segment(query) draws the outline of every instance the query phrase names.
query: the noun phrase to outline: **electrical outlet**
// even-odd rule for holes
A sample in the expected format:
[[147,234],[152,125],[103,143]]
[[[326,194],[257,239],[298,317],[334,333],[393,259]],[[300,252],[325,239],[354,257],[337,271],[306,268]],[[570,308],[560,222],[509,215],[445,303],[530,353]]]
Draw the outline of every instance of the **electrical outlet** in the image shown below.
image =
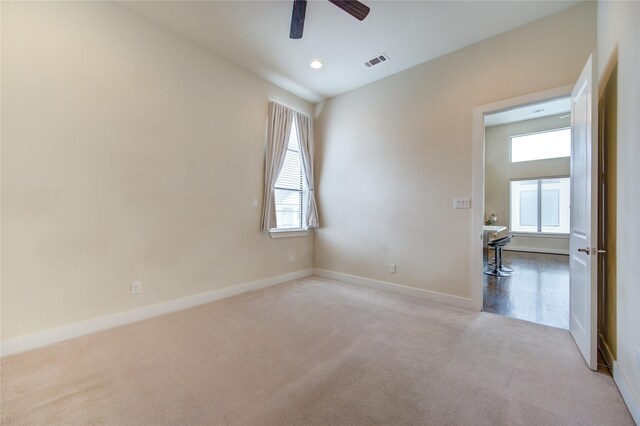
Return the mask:
[[253,208],[257,208],[258,206],[258,199],[254,198],[252,201],[252,206]]
[[289,258],[289,263],[293,264],[294,262],[295,264],[295,257],[294,255],[290,255]]
[[389,265],[389,272],[392,273],[396,273],[396,264],[392,264],[394,263],[390,264]]
[[134,281],[131,286],[131,294],[133,295],[140,294],[142,289],[141,286],[141,281]]
[[470,198],[454,198],[454,209],[469,209],[471,201]]

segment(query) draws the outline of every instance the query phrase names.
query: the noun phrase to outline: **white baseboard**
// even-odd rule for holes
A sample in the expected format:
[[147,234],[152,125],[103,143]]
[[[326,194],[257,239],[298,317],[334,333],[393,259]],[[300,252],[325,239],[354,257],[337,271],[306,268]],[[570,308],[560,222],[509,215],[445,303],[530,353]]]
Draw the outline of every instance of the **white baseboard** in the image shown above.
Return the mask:
[[472,299],[421,289],[393,283],[375,280],[373,279],[350,275],[337,272],[320,269],[315,269],[315,275],[322,277],[353,284],[369,287],[401,294],[414,297],[467,309],[475,310]]
[[640,398],[634,391],[627,376],[620,367],[618,363],[614,361],[613,368],[613,374],[614,380],[630,412],[632,417],[637,425],[640,425]]
[[509,245],[504,247],[503,250],[505,251],[528,252],[536,253],[551,254],[569,255],[569,250],[559,249],[534,248],[518,247]]
[[5,340],[0,343],[0,356],[6,356],[48,345],[110,328],[181,310],[258,289],[313,275],[313,269],[307,269],[277,276],[240,284],[161,303],[75,323]]

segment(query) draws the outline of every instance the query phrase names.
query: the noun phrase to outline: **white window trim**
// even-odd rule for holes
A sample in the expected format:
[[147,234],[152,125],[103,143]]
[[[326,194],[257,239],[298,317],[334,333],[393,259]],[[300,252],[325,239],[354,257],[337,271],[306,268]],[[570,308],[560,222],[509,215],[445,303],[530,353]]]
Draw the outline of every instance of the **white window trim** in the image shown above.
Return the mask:
[[515,178],[509,179],[509,187],[510,185],[508,201],[509,205],[508,216],[508,224],[507,228],[509,233],[515,236],[529,237],[552,238],[567,238],[571,235],[568,233],[536,232],[512,231],[511,214],[512,197],[511,188],[511,182],[516,181],[541,180],[552,179],[562,179],[566,178],[571,179],[570,175],[559,175],[555,176],[546,176],[526,178]]
[[[301,197],[301,228],[272,228],[269,230],[271,238],[284,238],[289,237],[304,236],[308,234],[308,231],[306,221],[306,198],[308,195],[308,189],[306,181],[305,172],[302,163],[301,147],[299,146],[298,154],[300,163],[301,183],[301,191],[300,189]],[[291,133],[297,132],[295,118],[291,128]],[[276,184],[274,184],[274,192],[276,189],[287,190],[293,190],[289,188],[279,188],[276,186],[277,182],[276,178]],[[285,148],[289,150],[290,137]]]
[[285,228],[278,229],[273,227],[269,232],[271,238],[274,239],[280,238],[299,237],[303,237],[308,235],[310,229],[302,228],[293,228],[289,229]]
[[568,238],[570,234],[566,233],[531,233],[525,232],[509,231],[509,233],[515,236],[525,237],[548,238],[564,238],[564,239]]

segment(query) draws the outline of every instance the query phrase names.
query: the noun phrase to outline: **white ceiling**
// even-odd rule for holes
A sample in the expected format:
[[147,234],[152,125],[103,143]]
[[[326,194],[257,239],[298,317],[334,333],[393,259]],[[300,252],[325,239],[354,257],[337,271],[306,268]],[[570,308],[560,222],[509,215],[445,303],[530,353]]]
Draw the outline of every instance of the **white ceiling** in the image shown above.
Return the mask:
[[[297,40],[288,39],[293,1],[262,1],[123,1],[124,6],[283,88],[313,103],[345,92],[553,13],[579,2],[576,1],[362,1],[372,9],[367,18],[360,22],[325,0],[308,1],[303,39]],[[383,52],[390,56],[390,61],[367,69],[362,63]],[[308,63],[316,57],[325,63],[321,70],[312,70]]]
[[559,114],[563,113],[570,114],[571,108],[571,99],[568,97],[516,108],[485,116],[485,127],[493,126],[517,122]]

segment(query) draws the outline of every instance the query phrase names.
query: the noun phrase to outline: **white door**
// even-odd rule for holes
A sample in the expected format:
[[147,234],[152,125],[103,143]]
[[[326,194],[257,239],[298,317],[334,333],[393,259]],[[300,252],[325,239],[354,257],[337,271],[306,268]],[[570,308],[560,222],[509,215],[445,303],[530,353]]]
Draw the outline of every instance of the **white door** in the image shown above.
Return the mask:
[[597,161],[597,58],[595,52],[589,59],[572,92],[571,126],[572,130],[571,179],[570,258],[570,331],[589,368],[597,370],[597,250],[596,246],[597,240]]

